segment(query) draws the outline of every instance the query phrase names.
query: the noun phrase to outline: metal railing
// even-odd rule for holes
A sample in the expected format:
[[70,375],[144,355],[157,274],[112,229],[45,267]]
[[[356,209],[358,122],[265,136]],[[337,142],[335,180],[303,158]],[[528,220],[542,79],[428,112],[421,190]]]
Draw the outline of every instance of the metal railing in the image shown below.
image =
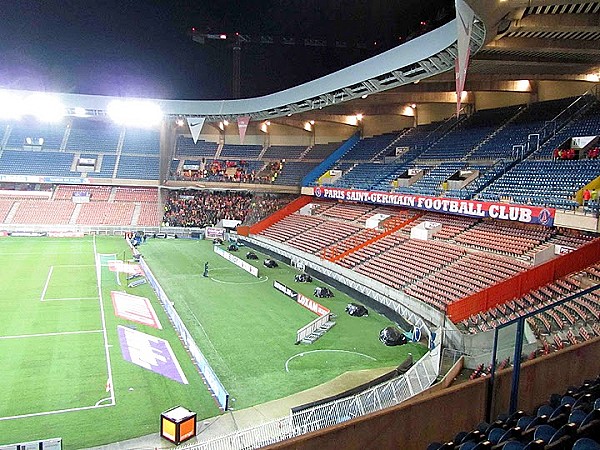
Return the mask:
[[439,374],[439,365],[441,353],[439,343],[440,333],[437,333],[436,343],[433,349],[420,359],[404,374],[367,389],[357,394],[315,406],[260,425],[237,431],[233,433],[204,442],[184,445],[177,448],[191,450],[243,450],[259,448],[310,432],[325,428],[399,404],[430,387],[436,380]]

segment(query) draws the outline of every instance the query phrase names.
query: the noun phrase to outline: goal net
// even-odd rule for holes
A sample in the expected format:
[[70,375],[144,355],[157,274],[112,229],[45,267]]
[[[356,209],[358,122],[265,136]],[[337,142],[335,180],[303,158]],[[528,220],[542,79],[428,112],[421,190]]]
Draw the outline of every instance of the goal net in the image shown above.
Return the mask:
[[121,285],[119,273],[121,272],[120,268],[122,264],[122,261],[117,259],[117,254],[96,254],[96,263],[97,277],[100,284],[104,280],[108,280],[114,277],[114,279],[118,285]]

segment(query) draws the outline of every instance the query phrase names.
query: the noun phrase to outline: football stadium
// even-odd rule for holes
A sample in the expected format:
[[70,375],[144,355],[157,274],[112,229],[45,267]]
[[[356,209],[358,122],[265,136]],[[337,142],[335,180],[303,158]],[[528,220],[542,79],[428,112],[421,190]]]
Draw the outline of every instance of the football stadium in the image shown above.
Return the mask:
[[167,99],[21,89],[10,83],[0,85],[0,450],[49,449],[232,449],[567,450],[600,449],[600,2],[567,0],[456,0],[450,13],[424,19],[411,35],[337,71],[264,95],[243,97],[240,92],[240,53],[255,45],[346,48],[346,43],[221,33],[193,28],[187,37],[197,45],[227,45],[233,55],[232,100]]

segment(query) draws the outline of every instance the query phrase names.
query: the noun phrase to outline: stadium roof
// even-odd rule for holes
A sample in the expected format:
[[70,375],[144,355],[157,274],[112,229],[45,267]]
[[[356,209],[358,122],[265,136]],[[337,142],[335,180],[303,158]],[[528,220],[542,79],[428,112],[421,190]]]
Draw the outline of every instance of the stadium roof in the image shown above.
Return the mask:
[[[403,103],[443,102],[451,103],[456,101],[453,70],[456,53],[456,25],[453,21],[441,27],[391,50],[332,74],[280,92],[250,99],[213,101],[158,100],[164,113],[171,115],[203,116],[212,121],[248,116],[253,120],[271,119],[309,112],[314,115],[319,109],[327,108],[327,114],[353,114],[358,110],[367,114],[398,113],[398,106]],[[492,2],[468,0],[476,15],[471,44],[472,58],[465,89],[469,91],[511,91],[522,92],[530,88],[522,86],[519,80],[560,80],[597,81],[600,74],[600,1],[586,2],[559,0],[499,0]],[[71,111],[78,107],[85,107],[90,115],[104,115],[112,97],[62,94],[62,102]]]
[[[499,0],[492,2],[483,2],[475,0],[466,0],[483,23],[485,30],[485,45],[471,57],[465,89],[469,91],[510,91],[521,92],[531,89],[520,80],[550,80],[599,82],[600,75],[600,1],[546,0]],[[356,111],[371,114],[397,113],[401,103],[451,103],[455,101],[455,79],[453,70],[423,80],[418,84],[410,84],[343,105],[327,109],[330,114],[351,114]]]

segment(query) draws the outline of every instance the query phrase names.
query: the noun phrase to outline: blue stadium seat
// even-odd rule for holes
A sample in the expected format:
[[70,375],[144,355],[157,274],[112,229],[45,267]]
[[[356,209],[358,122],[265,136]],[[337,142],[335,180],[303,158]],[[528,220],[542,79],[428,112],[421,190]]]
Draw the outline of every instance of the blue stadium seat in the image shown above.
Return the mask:
[[546,424],[538,426],[535,430],[534,435],[534,440],[541,440],[548,444],[552,437],[557,431],[554,427]]
[[589,438],[579,438],[573,445],[572,450],[600,450],[600,444],[594,440]]

